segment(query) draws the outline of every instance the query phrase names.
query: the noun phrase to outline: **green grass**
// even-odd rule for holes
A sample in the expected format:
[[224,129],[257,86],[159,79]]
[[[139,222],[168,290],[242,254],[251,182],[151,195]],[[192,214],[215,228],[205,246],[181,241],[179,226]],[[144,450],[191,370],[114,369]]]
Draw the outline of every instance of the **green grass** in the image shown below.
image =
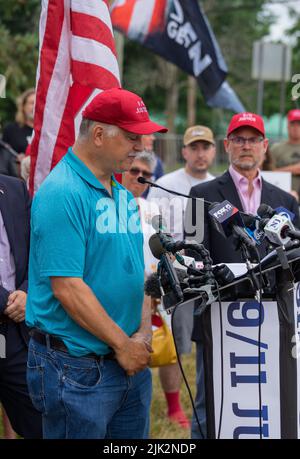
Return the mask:
[[[151,411],[151,430],[150,437],[153,439],[186,439],[190,438],[190,431],[187,429],[183,429],[168,420],[166,415],[167,411],[167,407],[165,397],[159,382],[158,371],[157,369],[153,369],[153,391]],[[191,355],[183,356],[182,362],[187,379],[194,396],[195,393],[195,353],[194,349]],[[184,383],[183,381],[181,391],[181,402],[187,415],[191,420],[192,412],[191,403]],[[0,415],[0,438],[3,438],[3,428]]]
[[[150,437],[153,439],[186,439],[190,438],[190,430],[181,428],[172,422],[169,421],[166,414],[167,412],[167,407],[165,397],[159,382],[158,371],[157,369],[153,369],[153,390],[151,412],[151,426]],[[195,392],[195,351],[193,350],[192,354],[183,356],[182,360],[183,368],[194,398]],[[181,389],[181,403],[189,419],[192,417],[192,408],[188,392],[183,381]]]

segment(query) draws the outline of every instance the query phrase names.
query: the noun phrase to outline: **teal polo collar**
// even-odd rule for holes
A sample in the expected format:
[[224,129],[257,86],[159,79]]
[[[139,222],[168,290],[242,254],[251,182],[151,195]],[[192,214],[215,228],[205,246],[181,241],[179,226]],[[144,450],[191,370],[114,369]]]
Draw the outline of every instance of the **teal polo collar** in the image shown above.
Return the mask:
[[[77,174],[92,186],[98,189],[104,190],[106,191],[105,187],[101,183],[92,172],[74,153],[71,147],[67,150],[67,153],[63,159],[67,162],[70,167],[77,172]],[[115,178],[116,177],[112,176],[111,181],[112,187],[119,190],[124,189]]]

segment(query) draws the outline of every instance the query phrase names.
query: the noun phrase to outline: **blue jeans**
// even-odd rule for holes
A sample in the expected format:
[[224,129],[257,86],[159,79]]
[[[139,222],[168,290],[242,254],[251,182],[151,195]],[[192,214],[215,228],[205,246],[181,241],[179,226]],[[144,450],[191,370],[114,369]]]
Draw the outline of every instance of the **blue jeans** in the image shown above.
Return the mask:
[[[195,408],[200,424],[202,432],[205,438],[207,437],[206,426],[206,417],[205,394],[204,367],[203,354],[203,345],[201,342],[197,342],[196,345],[196,389]],[[199,427],[194,414],[193,415],[191,429],[191,439],[201,439],[203,438],[200,432]]]
[[74,357],[65,352],[55,350],[49,347],[30,339],[27,368],[27,380],[30,396],[36,409],[42,413],[43,423],[43,439],[134,439],[147,438],[149,431],[149,419],[152,387],[151,373],[148,368],[132,376],[128,376],[115,360],[96,359],[85,357]]

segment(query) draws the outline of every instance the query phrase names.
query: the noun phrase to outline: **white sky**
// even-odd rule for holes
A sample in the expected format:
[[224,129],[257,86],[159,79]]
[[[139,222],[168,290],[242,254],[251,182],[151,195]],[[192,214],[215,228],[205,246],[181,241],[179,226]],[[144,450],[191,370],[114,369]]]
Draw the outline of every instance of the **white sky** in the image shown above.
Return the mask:
[[270,5],[268,8],[271,12],[277,15],[278,17],[277,23],[271,27],[271,32],[269,38],[272,40],[279,40],[287,42],[292,40],[284,34],[285,30],[292,26],[294,21],[289,17],[288,10],[288,6],[293,7],[296,11],[300,13],[300,0],[294,0],[292,1],[287,1],[285,6],[284,4]]

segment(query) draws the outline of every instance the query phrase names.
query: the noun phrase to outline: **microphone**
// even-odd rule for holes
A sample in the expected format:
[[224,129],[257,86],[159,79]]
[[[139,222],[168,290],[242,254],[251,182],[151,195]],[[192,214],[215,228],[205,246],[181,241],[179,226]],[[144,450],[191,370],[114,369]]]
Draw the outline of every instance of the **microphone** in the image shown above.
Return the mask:
[[300,239],[300,231],[295,230],[294,226],[288,217],[281,215],[276,214],[268,221],[264,228],[265,233],[270,242],[279,245],[284,245],[288,243],[292,239]]
[[270,206],[264,203],[262,203],[259,207],[257,211],[257,215],[261,218],[272,218],[276,213],[276,211]]
[[152,218],[152,224],[153,228],[157,231],[156,236],[158,236],[161,246],[161,250],[163,249],[168,252],[170,252],[175,255],[176,258],[179,263],[183,264],[184,260],[182,256],[178,252],[184,249],[189,249],[195,251],[200,255],[203,260],[208,254],[208,252],[202,244],[199,244],[195,241],[191,240],[187,241],[186,240],[180,241],[175,241],[170,234],[161,232],[164,228],[164,223],[165,221],[161,215],[157,215]]
[[137,181],[142,184],[147,184],[151,186],[151,187],[155,187],[163,190],[169,193],[182,197],[190,198],[198,200],[201,200],[209,204],[211,204],[211,203],[202,199],[203,198],[192,197],[189,195],[171,190],[168,189],[161,186],[156,183],[146,179],[144,177],[140,176],[141,177],[138,177]]
[[142,176],[139,176],[137,180],[139,183],[144,184],[148,184],[152,186],[157,186],[154,182],[147,180]]
[[[199,200],[203,202],[209,206],[216,204],[220,204],[218,203],[213,203],[202,198],[188,195],[183,193],[177,192],[166,188],[156,183],[146,179],[144,177],[140,176],[141,177],[138,177],[137,181],[142,184],[147,184],[151,186],[151,187],[155,187],[174,195],[182,197],[189,198],[187,199]],[[256,217],[255,216],[241,211],[239,211],[240,215],[244,217],[248,217],[252,219]]]
[[[162,233],[166,228],[165,219],[160,215],[154,215],[151,221],[152,227],[158,232],[152,236],[157,236],[156,240],[153,238],[153,242],[154,240],[160,241],[151,243],[157,245],[154,245],[154,250],[159,243],[161,247],[160,251],[169,252],[177,256],[177,252],[183,249],[185,245],[184,241],[177,241],[175,242],[171,235],[167,233]],[[150,240],[149,244],[150,246]],[[158,258],[160,257],[155,257]]]
[[149,246],[153,256],[157,259],[160,260],[161,256],[167,253],[166,249],[163,246],[160,239],[158,234],[153,234],[149,239]]
[[176,301],[181,302],[184,298],[183,294],[178,277],[169,255],[166,250],[163,246],[161,242],[159,234],[153,234],[149,240],[149,246],[152,253],[154,257],[160,260],[158,267],[158,271],[162,272],[162,267],[166,271],[170,284],[172,291],[176,298]]
[[243,221],[245,226],[245,230],[249,236],[253,239],[258,246],[262,243],[265,238],[265,234],[262,227],[260,225],[261,219],[259,216],[249,215],[245,215],[244,213],[243,217]]
[[[149,275],[146,280],[144,286],[144,290],[147,295],[159,299],[161,298],[160,284],[157,272],[156,272]],[[188,287],[187,276],[186,272],[181,269],[176,269],[175,267],[175,271],[178,277],[179,281],[184,287]],[[164,272],[162,273],[161,280],[161,284],[164,290],[168,290],[169,286],[168,279]]]
[[229,201],[226,200],[219,204],[215,203],[210,206],[208,212],[215,224],[216,229],[220,233],[225,237],[232,235],[236,236],[240,242],[248,248],[255,248],[256,246],[255,242],[248,234],[245,229],[244,223],[238,208],[234,207]]
[[270,242],[277,245],[284,245],[288,243],[292,239],[299,239],[300,235],[300,231],[296,230],[293,225],[292,220],[296,217],[293,213],[283,207],[280,207],[274,210],[269,206],[265,204],[261,204],[257,212],[261,219],[259,222],[259,226],[265,233]]
[[295,214],[289,210],[283,207],[277,207],[276,209],[275,207],[276,214],[282,215],[286,216],[293,222],[295,218]]
[[292,221],[294,220],[295,216],[295,214],[289,210],[281,206],[274,209],[268,205],[266,204],[261,204],[258,209],[256,214],[262,218],[272,218],[275,214],[280,215],[286,216],[287,217]]
[[219,265],[215,265],[213,268],[213,273],[216,280],[220,286],[223,286],[231,283],[234,281],[235,277],[233,273],[230,269],[226,264],[221,264]]
[[262,228],[263,222],[266,224],[266,220],[271,218],[275,215],[277,214],[278,215],[287,217],[291,222],[295,219],[295,214],[289,210],[281,206],[274,209],[268,205],[266,204],[261,204],[257,210],[257,214],[262,222],[260,225]]

